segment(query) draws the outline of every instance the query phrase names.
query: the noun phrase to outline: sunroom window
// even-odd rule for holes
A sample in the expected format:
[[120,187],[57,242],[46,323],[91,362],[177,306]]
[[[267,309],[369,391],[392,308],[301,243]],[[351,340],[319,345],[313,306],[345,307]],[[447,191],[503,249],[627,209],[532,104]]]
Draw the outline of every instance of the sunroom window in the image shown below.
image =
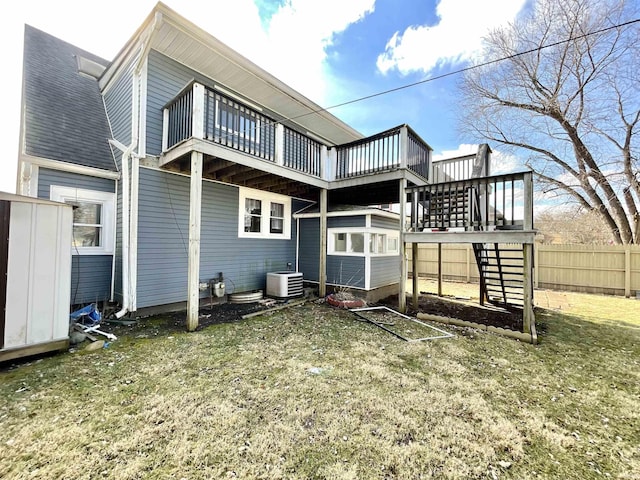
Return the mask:
[[328,232],[328,254],[340,255],[363,256],[394,255],[398,255],[398,248],[399,234],[394,231],[380,229],[362,228],[330,228]]

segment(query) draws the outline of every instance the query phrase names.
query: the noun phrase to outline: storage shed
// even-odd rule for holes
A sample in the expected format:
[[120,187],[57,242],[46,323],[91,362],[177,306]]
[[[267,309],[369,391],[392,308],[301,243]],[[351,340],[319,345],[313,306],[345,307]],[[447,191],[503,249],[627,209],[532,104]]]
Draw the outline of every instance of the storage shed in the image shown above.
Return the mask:
[[62,349],[68,346],[73,218],[72,206],[50,201],[0,192],[0,303],[3,307],[0,311],[0,361]]

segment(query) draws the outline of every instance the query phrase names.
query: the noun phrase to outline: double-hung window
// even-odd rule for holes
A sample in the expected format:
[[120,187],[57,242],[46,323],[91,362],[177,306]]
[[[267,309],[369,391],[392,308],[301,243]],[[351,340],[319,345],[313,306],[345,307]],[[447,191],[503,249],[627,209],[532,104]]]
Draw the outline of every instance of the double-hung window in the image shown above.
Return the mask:
[[238,233],[239,237],[258,238],[291,239],[291,199],[288,197],[257,190],[241,188],[239,199],[239,228]]
[[114,221],[115,193],[104,192],[52,185],[50,189],[50,200],[71,204],[73,208],[73,228],[72,253],[85,255],[98,254],[113,254],[114,248]]

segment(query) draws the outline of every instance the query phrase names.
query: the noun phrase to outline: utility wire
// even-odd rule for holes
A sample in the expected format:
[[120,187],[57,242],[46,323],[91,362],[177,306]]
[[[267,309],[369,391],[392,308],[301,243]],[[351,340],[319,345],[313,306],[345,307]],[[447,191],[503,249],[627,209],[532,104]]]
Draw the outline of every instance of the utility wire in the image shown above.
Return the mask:
[[520,52],[507,56],[477,64],[472,65],[456,70],[393,88],[368,95],[333,105],[295,116],[289,117],[285,120],[293,120],[317,113],[337,108],[406,89],[462,73],[472,70],[515,58],[567,43],[594,35],[621,28],[640,22],[640,18],[639,18],[584,34],[571,37],[567,39],[536,47],[532,49]]
[[250,131],[255,131],[261,128],[284,121],[291,121],[311,115],[324,112],[344,106],[407,89],[462,73],[512,59],[549,48],[557,46],[594,35],[621,28],[635,24],[640,22],[640,17],[632,20],[579,35],[569,37],[568,39],[562,40],[503,57],[472,65],[442,74],[417,81],[343,102],[326,107],[315,109],[305,113],[289,117],[285,117],[280,121],[262,122],[259,127],[258,125],[252,128],[240,130],[220,135],[220,139],[227,139],[234,136],[243,137]]

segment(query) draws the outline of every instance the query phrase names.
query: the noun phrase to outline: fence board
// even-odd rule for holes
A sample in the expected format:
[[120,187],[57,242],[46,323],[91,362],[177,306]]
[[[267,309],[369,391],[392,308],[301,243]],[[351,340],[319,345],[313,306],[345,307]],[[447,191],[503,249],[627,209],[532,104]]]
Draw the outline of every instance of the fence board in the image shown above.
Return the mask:
[[[640,295],[640,245],[551,245],[535,244],[535,269],[534,280],[536,288],[629,296]],[[478,282],[479,277],[471,245],[459,244],[444,244],[442,249],[443,263],[443,278],[447,280],[466,282]],[[418,270],[420,276],[437,277],[437,244],[420,244]]]

